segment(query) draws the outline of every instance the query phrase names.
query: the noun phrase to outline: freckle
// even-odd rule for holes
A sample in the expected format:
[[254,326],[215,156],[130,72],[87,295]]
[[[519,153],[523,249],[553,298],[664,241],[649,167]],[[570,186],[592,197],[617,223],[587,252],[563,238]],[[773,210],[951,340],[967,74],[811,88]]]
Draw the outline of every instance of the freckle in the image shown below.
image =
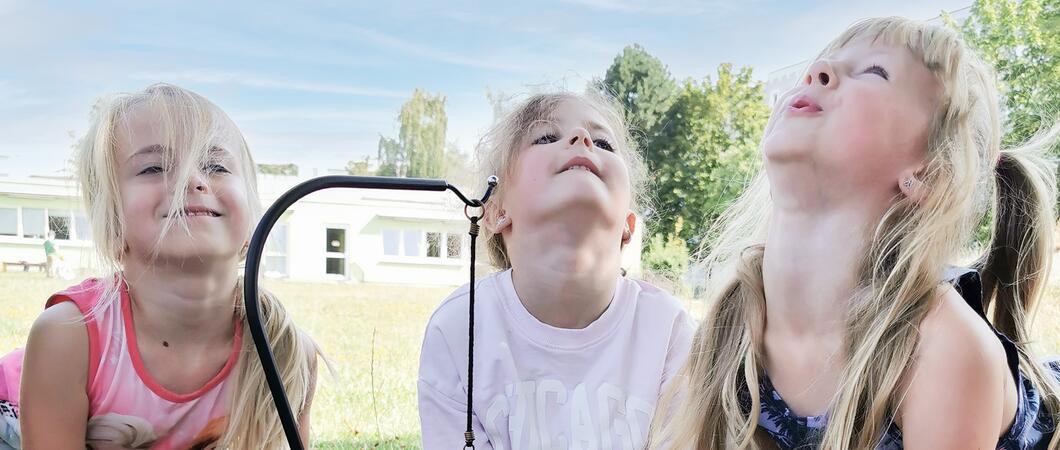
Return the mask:
[[169,345],[167,341],[163,341],[163,346],[165,347],[169,347]]

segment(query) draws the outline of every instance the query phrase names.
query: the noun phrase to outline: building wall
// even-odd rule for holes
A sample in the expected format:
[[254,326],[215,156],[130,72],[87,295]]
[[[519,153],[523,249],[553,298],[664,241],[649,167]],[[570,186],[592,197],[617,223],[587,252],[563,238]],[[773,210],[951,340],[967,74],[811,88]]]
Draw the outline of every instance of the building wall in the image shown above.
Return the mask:
[[[451,193],[340,189],[331,189],[309,195],[290,207],[274,227],[267,242],[262,263],[262,273],[270,277],[280,277],[298,281],[338,281],[343,282],[457,286],[468,282],[469,254],[468,221],[463,212],[463,204]],[[16,236],[0,236],[0,261],[44,263],[43,239],[26,235],[48,228],[48,214],[68,216],[70,239],[56,241],[68,264],[84,272],[93,273],[94,252],[75,183],[71,177],[13,179],[0,177],[0,233],[3,229],[4,212],[15,211],[18,220],[24,211],[41,215],[40,225],[23,226],[17,219]],[[305,178],[261,175],[258,182],[262,204],[267,208],[281,195]],[[641,224],[623,255],[623,267],[633,275],[640,273]],[[479,240],[479,263],[489,260],[482,250],[486,242]],[[477,270],[484,274],[489,268],[483,263]]]

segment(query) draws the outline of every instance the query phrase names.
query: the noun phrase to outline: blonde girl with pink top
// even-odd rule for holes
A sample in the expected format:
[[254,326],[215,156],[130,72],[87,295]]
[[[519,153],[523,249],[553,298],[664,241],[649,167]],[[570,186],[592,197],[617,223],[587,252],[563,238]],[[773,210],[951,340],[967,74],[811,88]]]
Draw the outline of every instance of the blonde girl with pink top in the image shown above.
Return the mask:
[[[30,331],[22,367],[20,396],[11,391],[14,358],[4,358],[5,387],[0,387],[0,398],[17,407],[23,449],[93,448],[182,449],[201,448],[284,448],[283,434],[246,327],[238,269],[260,210],[253,162],[242,134],[222,110],[201,96],[173,85],[157,84],[139,92],[118,95],[101,105],[77,157],[78,175],[98,255],[108,273],[53,295]],[[314,388],[317,346],[295,325],[277,300],[266,292],[261,299],[266,324],[292,405],[297,406],[302,438],[308,437],[310,402]]]

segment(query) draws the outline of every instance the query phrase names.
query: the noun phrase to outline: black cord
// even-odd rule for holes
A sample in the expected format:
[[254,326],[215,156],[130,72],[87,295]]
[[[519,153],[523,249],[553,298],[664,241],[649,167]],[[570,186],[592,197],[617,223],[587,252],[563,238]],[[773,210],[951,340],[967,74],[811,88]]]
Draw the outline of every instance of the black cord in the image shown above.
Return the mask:
[[[481,199],[469,200],[456,188],[443,180],[407,178],[347,176],[325,176],[308,180],[295,186],[278,198],[263,215],[252,236],[248,248],[244,276],[244,305],[248,324],[261,365],[289,445],[292,450],[304,450],[294,414],[290,406],[268,338],[264,329],[258,294],[258,273],[265,243],[269,233],[282,214],[295,202],[305,196],[320,190],[339,187],[350,188],[405,190],[426,191],[453,191],[468,207],[481,207],[489,198],[498,182],[495,176],[488,177],[488,186]],[[474,249],[472,249],[472,274],[474,270]],[[469,416],[471,406],[469,401]]]
[[469,317],[468,326],[469,339],[468,356],[468,379],[466,416],[465,449],[474,449],[473,412],[473,373],[475,298],[475,259],[476,239],[479,233],[478,216],[469,216],[471,224],[469,229],[471,250],[470,261]]

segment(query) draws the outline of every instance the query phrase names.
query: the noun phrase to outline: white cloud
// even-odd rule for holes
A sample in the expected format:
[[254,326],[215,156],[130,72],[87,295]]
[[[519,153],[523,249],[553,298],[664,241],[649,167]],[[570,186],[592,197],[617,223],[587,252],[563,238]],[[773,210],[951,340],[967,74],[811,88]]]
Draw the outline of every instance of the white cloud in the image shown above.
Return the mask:
[[280,80],[232,72],[225,72],[209,70],[186,70],[174,72],[142,72],[133,74],[132,78],[137,80],[158,81],[187,81],[206,84],[232,84],[261,89],[287,90],[304,92],[325,93],[365,97],[398,98],[405,98],[409,95],[407,91],[335,84]]
[[559,0],[565,3],[574,4],[601,10],[632,14],[675,15],[696,15],[711,11],[730,11],[741,9],[752,1],[739,2],[716,0],[660,0],[652,2],[646,2],[634,0]]
[[514,60],[507,60],[502,62],[482,57],[459,54],[407,41],[393,36],[369,29],[357,27],[350,27],[351,30],[365,40],[378,46],[395,50],[429,60],[460,66],[509,72],[524,72],[525,68],[518,64],[509,63]]

